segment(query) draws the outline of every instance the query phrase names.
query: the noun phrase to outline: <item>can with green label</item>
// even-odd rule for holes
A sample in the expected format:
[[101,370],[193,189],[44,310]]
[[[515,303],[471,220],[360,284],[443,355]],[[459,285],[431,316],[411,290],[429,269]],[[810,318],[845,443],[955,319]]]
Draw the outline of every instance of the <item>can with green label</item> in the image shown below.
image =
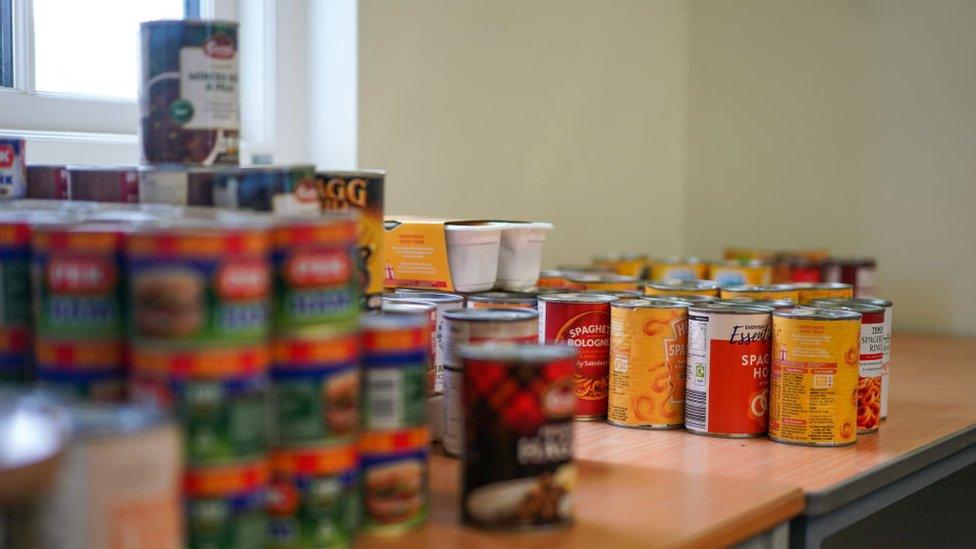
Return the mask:
[[184,489],[187,539],[186,546],[195,549],[223,548],[242,549],[260,549],[266,547],[267,517],[265,509],[269,471],[267,460],[263,456],[254,459],[204,467],[190,467],[184,474]]

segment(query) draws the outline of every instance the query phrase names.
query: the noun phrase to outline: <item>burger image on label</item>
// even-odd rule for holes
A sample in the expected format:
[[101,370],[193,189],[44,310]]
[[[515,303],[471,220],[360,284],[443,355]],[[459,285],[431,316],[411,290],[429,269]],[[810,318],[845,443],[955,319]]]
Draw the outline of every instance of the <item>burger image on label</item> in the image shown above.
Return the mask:
[[365,480],[366,492],[364,498],[367,512],[374,521],[384,524],[405,522],[422,511],[424,506],[424,463],[419,460],[409,460],[376,467],[367,471]]
[[359,421],[359,395],[360,385],[358,372],[354,370],[329,379],[323,387],[325,407],[324,412],[324,420],[330,431],[340,435],[352,432],[356,429]]
[[164,269],[142,273],[133,280],[133,288],[135,319],[139,332],[152,337],[176,338],[190,335],[198,331],[205,321],[204,284],[202,277],[191,271],[183,269]]

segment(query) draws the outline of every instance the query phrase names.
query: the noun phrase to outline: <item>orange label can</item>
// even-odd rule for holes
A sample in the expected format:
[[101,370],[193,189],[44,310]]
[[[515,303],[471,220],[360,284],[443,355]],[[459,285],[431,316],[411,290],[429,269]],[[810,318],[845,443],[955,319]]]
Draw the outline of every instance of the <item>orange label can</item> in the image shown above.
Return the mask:
[[657,429],[681,428],[684,424],[685,368],[687,333],[688,302],[661,298],[621,299],[611,303],[609,393],[608,422],[616,426]]
[[773,321],[769,437],[778,442],[817,446],[841,446],[855,443],[857,439],[857,411],[861,325],[861,314],[854,311],[803,308],[773,312]]
[[853,287],[848,283],[818,283],[796,284],[798,291],[799,305],[808,305],[814,300],[828,298],[834,298],[849,299],[853,298]]

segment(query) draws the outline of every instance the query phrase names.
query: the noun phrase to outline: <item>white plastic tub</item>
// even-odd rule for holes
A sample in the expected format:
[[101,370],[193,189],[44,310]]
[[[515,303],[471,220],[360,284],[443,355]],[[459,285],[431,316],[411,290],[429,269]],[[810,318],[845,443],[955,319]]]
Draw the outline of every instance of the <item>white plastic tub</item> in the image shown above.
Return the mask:
[[454,291],[461,292],[476,292],[489,290],[494,287],[499,263],[499,252],[502,230],[506,224],[445,224],[445,231],[448,259]]
[[554,228],[552,224],[541,222],[530,222],[528,223],[505,223],[502,231],[498,261],[496,286],[504,290],[517,291],[523,291],[533,288],[537,283],[539,275],[542,255],[542,248],[548,232]]

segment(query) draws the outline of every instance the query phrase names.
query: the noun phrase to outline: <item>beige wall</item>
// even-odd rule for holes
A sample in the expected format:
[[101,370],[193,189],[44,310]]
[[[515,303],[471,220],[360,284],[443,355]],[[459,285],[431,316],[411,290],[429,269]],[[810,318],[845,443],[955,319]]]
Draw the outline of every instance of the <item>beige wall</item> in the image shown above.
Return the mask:
[[976,334],[976,133],[976,3],[969,1],[821,0],[816,2],[740,0],[734,2],[696,0],[690,6],[689,153],[684,235],[688,253],[717,256],[725,243],[778,247],[825,246],[839,254],[869,254],[879,259],[879,291],[896,302],[896,327]]
[[647,249],[673,254],[680,251],[682,226],[680,205],[683,181],[686,44],[686,8],[683,1],[499,0],[360,0],[359,166],[388,169],[387,212],[546,220],[556,225],[545,250],[545,264],[588,261],[593,254],[603,251]]

